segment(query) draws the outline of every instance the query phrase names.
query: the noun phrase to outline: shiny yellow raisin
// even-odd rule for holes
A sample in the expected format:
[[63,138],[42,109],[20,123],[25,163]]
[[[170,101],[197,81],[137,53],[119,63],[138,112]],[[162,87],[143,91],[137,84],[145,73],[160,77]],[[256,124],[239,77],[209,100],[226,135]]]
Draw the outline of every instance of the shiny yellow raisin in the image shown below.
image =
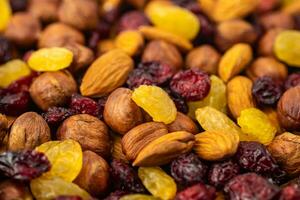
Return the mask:
[[33,53],[30,57],[28,61],[29,66],[34,70],[37,71],[56,71],[69,67],[73,60],[73,54],[70,50],[63,48],[57,47],[54,47],[50,48],[46,48],[40,49]]
[[250,108],[242,110],[240,117],[238,117],[237,121],[243,132],[243,133],[249,135],[252,139],[253,137],[252,142],[254,140],[266,145],[270,143],[274,138],[276,133],[276,127],[272,125],[272,124],[267,115],[258,109],[254,108]]
[[0,67],[0,87],[6,88],[4,87],[6,87],[13,82],[21,78],[22,77],[29,75],[31,72],[30,68],[28,67],[26,63],[21,60],[16,59],[8,62]]
[[176,184],[172,177],[165,173],[161,168],[157,167],[140,167],[138,170],[138,175],[140,179],[141,179],[143,184],[152,195],[159,198],[163,200],[169,200],[174,198],[176,194],[177,189]]
[[135,103],[146,111],[153,119],[153,121],[159,122],[163,122],[166,124],[172,123],[175,119],[177,114],[177,110],[174,103],[167,93],[162,89],[161,88],[156,86],[151,86],[143,85],[134,90],[134,91],[132,95],[132,99]]
[[139,194],[129,194],[131,195],[126,195],[120,198],[120,200],[158,200],[160,199],[149,195]]
[[45,143],[41,145],[36,148],[37,151],[45,153],[49,160],[51,164],[51,169],[41,177],[59,177],[69,182],[71,182],[76,178],[80,171],[82,167],[82,151],[81,147],[79,143],[73,140],[66,140],[62,141],[50,141]]
[[121,49],[131,56],[135,55],[139,53],[141,49],[144,44],[144,40],[142,35],[140,32],[131,30],[127,30],[129,31],[124,31],[117,35],[116,39],[115,40],[115,46],[120,49]]
[[0,0],[0,32],[4,30],[7,26],[10,20],[12,14],[9,2],[8,0]]

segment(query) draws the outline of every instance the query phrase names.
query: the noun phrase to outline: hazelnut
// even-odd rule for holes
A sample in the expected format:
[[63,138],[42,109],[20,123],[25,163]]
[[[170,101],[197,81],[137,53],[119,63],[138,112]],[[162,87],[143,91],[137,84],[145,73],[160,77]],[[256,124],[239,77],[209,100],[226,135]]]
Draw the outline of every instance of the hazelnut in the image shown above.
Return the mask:
[[279,33],[283,31],[283,29],[271,29],[265,33],[261,38],[259,41],[258,46],[258,51],[259,55],[266,56],[270,56],[274,57],[273,48],[274,43],[276,38]]
[[80,115],[75,115],[68,118],[63,122],[59,128],[57,133],[57,137],[59,140],[72,139],[80,143],[83,150],[90,150],[94,152],[103,157],[107,158],[110,154],[110,140],[107,126],[102,121],[97,118],[87,114],[78,114]]
[[144,51],[142,56],[142,60],[143,62],[147,62],[156,61],[166,63],[176,71],[180,70],[183,64],[183,60],[181,55],[179,51],[176,46],[165,41],[161,40],[154,40],[150,42],[149,42],[146,47]]
[[186,66],[189,68],[196,68],[204,71],[210,74],[216,74],[217,72],[219,62],[220,58],[220,55],[217,50],[213,47],[209,45],[203,45],[194,49],[189,52],[186,58]]
[[109,166],[105,160],[101,157],[95,153],[91,151],[84,151],[83,154],[83,166],[79,174],[75,180],[74,181],[77,185],[84,189],[92,195],[95,196],[99,196],[105,192],[107,190],[109,182]]
[[78,29],[84,30],[88,30],[96,28],[98,21],[98,5],[96,0],[63,0],[61,5],[58,11],[59,16],[59,20],[64,23],[72,26]]
[[39,19],[44,22],[50,22],[55,21],[59,18],[58,17],[57,11],[61,2],[61,0],[30,0],[28,10],[31,14]]
[[262,27],[266,30],[277,28],[288,29],[293,29],[294,25],[294,21],[292,16],[286,13],[277,11],[275,12],[268,13],[262,16],[261,16],[260,20]]
[[28,13],[22,12],[14,14],[9,23],[4,34],[8,39],[12,41],[18,45],[27,47],[32,45],[37,41],[41,31],[41,26],[37,18]]
[[217,26],[217,29],[215,38],[215,42],[219,49],[224,52],[235,44],[240,43],[248,43],[253,44],[256,40],[258,35],[256,31],[253,26],[249,23],[243,20],[228,20],[230,21],[225,21],[221,23]]
[[265,76],[269,76],[275,79],[279,79],[284,80],[287,78],[288,72],[287,68],[286,66],[275,59],[271,57],[260,57],[256,59],[246,71],[248,76],[254,81],[258,78],[261,77]]
[[75,29],[69,26],[62,23],[53,23],[45,28],[41,35],[39,39],[39,45],[38,43],[39,48],[55,47],[65,45],[69,43],[76,43],[84,45],[85,41],[83,34]]
[[63,71],[51,72],[47,72],[42,74],[35,79],[31,85],[29,91],[32,99],[41,109],[45,111],[49,108],[55,106],[61,106],[65,104],[71,96],[71,95],[77,91],[77,86],[75,81],[71,74],[65,70]]
[[130,130],[143,122],[143,115],[141,110],[131,98],[132,94],[132,90],[125,88],[118,88],[110,94],[105,105],[104,112],[104,119],[108,126],[117,133],[124,134]]
[[8,125],[8,121],[5,115],[0,114],[0,147],[1,145],[1,141],[3,140],[7,133]]
[[28,188],[23,183],[11,180],[2,180],[0,183],[0,199],[3,200],[29,200],[33,199],[32,195],[30,193]]
[[300,99],[300,86],[296,86],[291,88],[284,92],[277,105],[277,111],[279,119],[281,126],[287,129],[288,130],[299,130],[300,128],[300,103],[299,105]]
[[167,125],[168,131],[171,132],[182,131],[186,131],[195,134],[199,133],[198,127],[197,126],[191,118],[184,114],[179,112],[177,112],[177,115],[175,121],[170,124]]
[[8,141],[8,149],[13,151],[24,150],[24,149],[31,150],[40,145],[46,142],[51,140],[51,136],[50,129],[48,125],[45,120],[41,116],[34,112],[26,112],[17,118],[13,124],[10,131]]

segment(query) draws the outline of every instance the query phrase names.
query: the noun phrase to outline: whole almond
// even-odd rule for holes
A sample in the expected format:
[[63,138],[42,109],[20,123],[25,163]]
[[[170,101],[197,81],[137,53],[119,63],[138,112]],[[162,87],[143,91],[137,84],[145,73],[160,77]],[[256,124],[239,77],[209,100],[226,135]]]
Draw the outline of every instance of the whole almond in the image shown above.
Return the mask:
[[108,52],[96,59],[88,69],[83,78],[80,88],[82,95],[87,96],[99,97],[109,93],[124,84],[127,79],[128,75],[132,70],[134,64],[132,58],[130,57],[123,51],[118,49],[115,49]]
[[170,124],[167,125],[168,129],[169,132],[184,131],[191,132],[189,133],[197,134],[198,132],[198,128],[197,126],[191,118],[184,114],[179,112],[177,112],[177,115],[175,121]]

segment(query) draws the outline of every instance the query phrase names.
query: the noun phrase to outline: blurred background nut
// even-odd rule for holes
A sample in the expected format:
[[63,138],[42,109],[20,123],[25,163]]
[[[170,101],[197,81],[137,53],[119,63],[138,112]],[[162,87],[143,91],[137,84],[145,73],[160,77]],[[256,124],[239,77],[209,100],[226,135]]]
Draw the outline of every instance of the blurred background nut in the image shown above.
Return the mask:
[[272,12],[264,15],[260,17],[260,22],[263,28],[266,30],[277,28],[288,29],[293,29],[294,25],[294,20],[292,16],[283,12]]
[[261,37],[258,43],[258,54],[264,56],[273,56],[274,58],[273,48],[275,40],[278,34],[282,32],[284,30],[282,29],[270,29]]
[[57,137],[59,140],[72,139],[80,143],[83,150],[88,150],[92,151],[105,158],[108,158],[110,154],[110,142],[107,125],[97,118],[87,114],[78,114],[80,115],[75,115],[68,118],[62,123],[57,132]]
[[11,180],[4,180],[2,179],[0,183],[0,199],[3,200],[32,200],[33,198],[28,188],[23,183]]
[[256,40],[258,35],[256,31],[253,26],[249,23],[243,20],[241,20],[235,19],[237,20],[232,20],[223,22],[218,25],[216,31],[215,42],[217,46],[221,51],[225,51],[237,43],[246,43],[253,44]]
[[39,19],[44,22],[50,22],[55,21],[58,19],[58,15],[57,11],[61,2],[61,0],[30,0],[28,10],[31,14]]
[[66,71],[48,72],[44,73],[37,77],[33,82],[30,87],[29,91],[31,96],[33,100],[41,109],[45,111],[49,108],[55,106],[62,106],[66,103],[73,93],[76,93],[77,89],[76,83],[73,77],[69,72],[65,70]]
[[132,90],[125,88],[118,88],[110,94],[106,102],[104,110],[104,119],[108,126],[117,133],[124,134],[130,130],[143,122],[143,115],[141,110],[131,98],[132,94]]
[[116,37],[115,40],[115,44],[117,48],[121,49],[126,52],[129,56],[134,56],[141,53],[141,51],[144,45],[144,39],[141,33],[137,31],[129,30],[128,31],[124,31],[119,33]]
[[280,0],[263,0],[259,1],[258,9],[257,7],[259,13],[265,13],[272,10],[278,6],[280,2]]
[[146,4],[147,0],[126,0],[126,2],[127,2],[133,6],[137,8],[143,8]]
[[183,60],[181,55],[179,51],[176,46],[165,41],[161,40],[152,40],[152,41],[148,43],[144,50],[142,57],[142,61],[145,62],[157,61],[168,64],[170,66],[176,71],[180,70],[183,64]]
[[253,61],[253,62],[250,66],[246,71],[247,75],[254,81],[258,78],[260,77],[267,76],[271,77],[275,79],[285,80],[287,78],[288,72],[287,68],[286,66],[275,59],[271,57],[260,57]]
[[127,30],[138,30],[139,27],[143,25],[149,25],[149,21],[143,12],[139,11],[131,11],[124,13],[120,18],[117,27],[117,28],[119,32]]
[[209,45],[203,45],[196,48],[195,48],[189,52],[186,58],[186,67],[189,68],[196,68],[204,71],[210,74],[216,74],[218,69],[219,59],[220,61],[220,55],[217,50],[213,47]]
[[106,191],[108,187],[109,181],[109,166],[105,160],[101,157],[95,153],[91,151],[84,151],[83,154],[83,162],[82,166],[83,166],[79,174],[75,180],[73,181],[79,186],[84,189],[92,195],[94,196],[98,196],[103,195]]
[[191,118],[184,114],[179,112],[177,112],[177,115],[175,121],[170,124],[167,125],[168,131],[171,132],[182,131],[186,131],[195,134],[197,134],[199,131],[197,126]]
[[4,34],[8,39],[21,46],[30,46],[34,44],[37,41],[41,31],[41,27],[40,23],[37,18],[28,13],[22,12],[14,14],[9,23]]
[[34,112],[27,112],[18,117],[13,124],[10,131],[8,141],[8,149],[12,151],[25,150],[23,149],[30,150],[31,150],[40,145],[51,140],[51,136],[50,129],[48,125],[45,120],[41,116]]
[[99,19],[98,18],[98,4],[96,0],[62,0],[62,2],[58,11],[60,21],[81,30],[88,30],[96,28]]

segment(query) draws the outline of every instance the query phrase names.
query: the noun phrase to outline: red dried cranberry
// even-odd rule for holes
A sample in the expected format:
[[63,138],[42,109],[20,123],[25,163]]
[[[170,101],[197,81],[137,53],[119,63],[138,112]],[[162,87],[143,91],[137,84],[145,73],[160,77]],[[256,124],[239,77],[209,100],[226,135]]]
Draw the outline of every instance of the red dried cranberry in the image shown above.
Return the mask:
[[110,193],[109,196],[108,196],[103,200],[118,200],[123,196],[128,194],[128,192],[124,191],[117,191]]
[[22,11],[26,10],[28,4],[28,0],[10,0],[10,5],[14,13],[15,12]]
[[276,186],[271,184],[267,180],[260,176],[254,173],[246,173],[248,174],[239,175],[229,181],[225,186],[224,190],[229,196],[231,200],[264,200],[270,200],[274,198],[277,194],[279,190]]
[[104,96],[99,99],[98,100],[99,113],[98,118],[102,120],[103,118],[103,114],[105,105],[108,98],[108,96]]
[[207,186],[203,184],[199,183],[184,190],[180,192],[176,195],[175,200],[214,200],[216,197],[216,192],[215,188],[211,187],[212,186]]
[[121,16],[121,17],[118,24],[118,30],[119,32],[127,30],[136,30],[141,26],[145,25],[149,25],[149,21],[143,12],[139,11],[130,11]]
[[71,98],[70,109],[72,109],[75,113],[80,114],[87,114],[92,115],[97,117],[99,114],[99,107],[97,103],[93,99],[86,97],[84,97],[78,94],[73,94]]
[[58,196],[60,197],[56,197],[55,200],[82,200],[82,198],[78,196]]
[[29,90],[29,88],[34,78],[38,76],[38,73],[34,72],[33,72],[29,75],[24,77],[17,80],[12,83],[6,88],[5,87],[5,92],[9,94],[13,94],[21,92],[28,92]]
[[23,92],[25,91],[13,94],[5,94],[4,96],[0,97],[0,113],[3,113],[8,115],[12,115],[14,116],[19,115],[27,111],[29,106],[30,98],[30,96],[28,92]]
[[240,169],[239,165],[231,160],[227,161],[212,164],[212,165],[209,172],[208,179],[210,184],[218,188],[222,188],[227,182],[239,174],[240,174]]
[[27,181],[38,177],[49,170],[51,166],[46,156],[42,153],[34,151],[25,151],[21,152],[5,152],[1,154],[0,155],[0,173],[4,174],[6,176],[14,179],[19,180]]
[[176,93],[172,93],[171,89],[165,88],[165,90],[169,95],[175,104],[176,107],[178,111],[186,114],[187,112],[188,114],[188,106],[186,102],[180,95]]
[[193,153],[188,153],[190,154],[185,154],[180,156],[176,159],[172,161],[171,166],[171,174],[175,181],[182,186],[186,186],[195,184],[201,182],[203,183],[207,174],[208,168],[206,164],[195,154]]
[[209,92],[210,88],[210,79],[208,74],[202,71],[195,69],[190,69],[185,71],[181,71],[176,74],[175,74],[170,83],[170,88],[173,92],[177,93],[187,100],[188,101],[194,101],[201,100],[207,96]]
[[276,104],[277,102],[280,98],[283,92],[281,82],[278,81],[271,78],[272,77],[265,76],[264,77],[260,77],[257,79],[255,81],[252,88],[252,93],[256,100],[258,104],[262,106],[267,105],[271,106]]
[[300,85],[300,73],[294,73],[290,74],[286,80],[284,86],[286,91],[287,90],[290,88],[294,87],[298,85]]
[[298,185],[290,185],[285,187],[284,187],[281,192],[280,195],[279,200],[299,200],[300,198],[300,189]]
[[113,185],[114,189],[118,190],[122,190],[130,192],[143,193],[146,191],[139,178],[135,170],[129,165],[121,161],[114,159],[111,163],[111,173],[113,181]]
[[0,64],[4,63],[12,59],[13,57],[13,47],[11,42],[10,42],[5,38],[1,36],[0,37]]
[[215,27],[213,23],[204,15],[200,13],[196,15],[201,25],[201,28],[199,33],[195,40],[195,44],[212,43],[213,41],[214,36],[215,32]]
[[75,114],[71,109],[69,109],[61,107],[52,107],[48,109],[47,112],[42,114],[43,117],[48,124],[52,126],[57,126],[67,118]]

